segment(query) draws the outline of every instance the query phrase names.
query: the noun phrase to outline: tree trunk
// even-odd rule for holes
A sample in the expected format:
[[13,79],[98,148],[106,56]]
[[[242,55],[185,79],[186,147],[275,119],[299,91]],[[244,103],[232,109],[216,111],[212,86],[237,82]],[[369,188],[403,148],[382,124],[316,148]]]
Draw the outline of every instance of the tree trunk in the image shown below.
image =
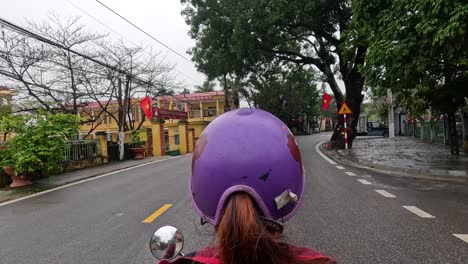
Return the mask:
[[224,93],[225,101],[224,112],[226,112],[230,110],[229,97],[229,88],[227,84],[227,79],[226,75],[228,74],[224,74],[223,76],[224,86]]
[[236,74],[236,77],[235,77],[232,89],[232,105],[234,109],[238,109],[239,107],[239,80]]
[[[351,110],[353,114],[347,116],[348,148],[352,148],[354,137],[355,139],[357,131],[356,127],[359,120],[361,104],[364,98],[362,94],[362,90],[364,82],[364,79],[357,71],[354,76],[350,76],[350,78],[344,79],[345,84],[346,88],[346,97],[345,101]],[[334,148],[345,148],[344,135],[344,122],[343,115],[339,115],[337,124],[336,124],[331,140],[331,146]],[[338,111],[342,105],[342,101],[337,99],[336,102]]]
[[126,81],[124,93],[123,109],[122,118],[123,128],[124,128],[122,132],[128,130],[129,128],[129,127],[126,121],[127,121],[127,116],[129,109],[129,105],[130,105],[129,101],[130,97],[130,87],[129,89],[130,78],[131,77],[127,76]]

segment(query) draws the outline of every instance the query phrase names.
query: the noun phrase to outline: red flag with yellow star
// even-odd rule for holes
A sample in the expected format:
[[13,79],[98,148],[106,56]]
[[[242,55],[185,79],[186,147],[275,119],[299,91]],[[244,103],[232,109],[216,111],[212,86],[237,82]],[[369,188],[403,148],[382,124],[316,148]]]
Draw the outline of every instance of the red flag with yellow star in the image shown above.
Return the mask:
[[322,108],[323,110],[327,110],[329,107],[330,103],[333,98],[332,96],[326,93],[324,93],[322,99]]
[[153,117],[154,113],[152,105],[152,101],[150,96],[146,96],[143,100],[140,101],[140,104],[144,112],[146,117],[149,119]]

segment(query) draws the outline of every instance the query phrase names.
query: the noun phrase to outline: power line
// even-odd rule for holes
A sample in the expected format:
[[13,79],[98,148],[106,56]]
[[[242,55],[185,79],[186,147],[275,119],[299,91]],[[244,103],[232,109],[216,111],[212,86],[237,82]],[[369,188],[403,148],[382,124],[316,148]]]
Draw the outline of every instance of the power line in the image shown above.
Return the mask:
[[111,28],[107,25],[85,11],[76,5],[71,1],[69,0],[65,0],[74,7],[100,24],[109,30],[117,34],[123,39],[124,39],[130,43],[137,47],[138,45],[131,41],[121,34]]
[[98,0],[96,0],[96,1],[107,9],[112,12],[131,25],[157,42],[171,51],[188,62],[193,63],[192,61],[184,56],[178,52],[174,50],[167,45],[157,39],[127,19],[115,11]]
[[147,81],[137,77],[125,71],[101,61],[100,61],[89,56],[73,50],[60,44],[41,36],[23,28],[12,23],[0,17],[0,23],[21,34],[35,39],[45,43],[67,51],[74,54],[89,60],[104,67],[108,68],[122,74],[124,74],[129,77],[151,86],[155,85],[151,82]]
[[[99,78],[111,81],[106,73],[79,68],[76,72],[92,74],[96,74]],[[6,58],[7,56],[12,57],[18,59],[24,58],[34,60],[38,59],[37,57],[33,57],[26,55],[21,55],[9,54],[4,52],[0,50],[0,58],[2,57]],[[184,87],[174,86],[170,86],[164,83],[157,83],[158,86],[160,86],[160,89],[164,89],[168,91],[171,91],[188,89]],[[68,93],[72,93],[54,89],[51,87],[40,84],[34,82],[27,84],[37,86],[41,88],[46,88],[52,91],[59,92]],[[5,71],[0,70],[0,74],[4,75],[11,78],[16,79],[13,74]],[[50,67],[39,66],[39,71],[46,69],[50,69]],[[56,63],[55,61],[49,60],[44,60],[45,62],[50,63]],[[134,93],[146,93],[149,91],[138,91],[138,90]],[[22,62],[17,62],[11,61],[17,65]],[[174,96],[169,94],[162,95],[163,96]]]
[[[118,35],[123,39],[124,39],[135,46],[136,47],[140,46],[136,44],[132,41],[128,39],[124,36],[104,23],[81,8],[76,5],[71,1],[69,0],[65,0],[74,7],[100,24],[112,32],[116,33]],[[187,74],[175,68],[173,69],[175,70],[181,74],[196,82],[198,82],[198,81]]]
[[[53,41],[39,35],[23,28],[0,17],[0,24],[4,25],[14,31],[18,33],[45,43],[70,52],[74,54],[89,60],[102,66],[108,68],[117,72],[125,75],[141,83],[151,86],[155,86],[154,83],[144,80],[116,67],[100,61],[89,56],[73,50]],[[170,90],[181,89],[178,87],[171,87],[164,84],[158,83],[161,87],[166,86],[165,89]],[[179,100],[187,103],[192,105],[190,102],[177,98]],[[174,98],[176,98],[172,95],[168,95]]]

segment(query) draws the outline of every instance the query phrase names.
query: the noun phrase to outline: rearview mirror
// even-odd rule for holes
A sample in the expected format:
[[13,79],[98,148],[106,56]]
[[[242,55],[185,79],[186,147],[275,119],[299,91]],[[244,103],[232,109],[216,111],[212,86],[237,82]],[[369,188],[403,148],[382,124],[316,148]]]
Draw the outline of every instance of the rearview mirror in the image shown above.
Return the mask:
[[180,255],[183,247],[184,242],[184,238],[182,232],[176,228],[172,226],[163,226],[154,232],[151,238],[150,243],[150,251],[154,257],[160,260],[170,260],[175,258]]

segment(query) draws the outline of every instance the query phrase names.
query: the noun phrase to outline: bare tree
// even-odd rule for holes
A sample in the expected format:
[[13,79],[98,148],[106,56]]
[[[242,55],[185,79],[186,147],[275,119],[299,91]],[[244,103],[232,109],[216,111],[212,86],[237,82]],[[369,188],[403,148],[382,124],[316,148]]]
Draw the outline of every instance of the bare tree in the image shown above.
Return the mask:
[[28,26],[32,31],[41,35],[59,44],[67,49],[49,46],[50,53],[52,57],[50,61],[52,67],[48,70],[54,73],[53,79],[61,91],[68,91],[66,94],[58,95],[57,100],[63,100],[70,109],[70,112],[76,114],[81,103],[80,101],[88,101],[88,94],[85,88],[82,84],[84,78],[89,79],[86,75],[95,76],[94,72],[87,70],[94,63],[78,55],[71,52],[70,49],[85,53],[91,57],[97,57],[94,53],[96,41],[107,37],[104,34],[90,33],[86,30],[85,25],[80,23],[80,17],[63,18],[54,13],[50,13],[48,20],[38,23],[28,21]]
[[[49,110],[55,105],[43,94],[48,94],[50,87],[54,83],[42,80],[42,73],[47,67],[47,62],[50,58],[50,52],[41,45],[17,33],[8,31],[2,28],[0,48],[0,74],[10,79],[21,83],[23,95],[23,101],[27,100],[26,96],[37,102],[43,107]],[[63,104],[59,104],[60,107],[65,108]]]
[[120,71],[109,72],[114,90],[113,96],[117,105],[114,109],[105,111],[121,126],[123,125],[125,130],[138,129],[143,125],[144,117],[137,122],[134,117],[137,113],[131,109],[140,109],[134,106],[140,103],[136,100],[131,100],[131,98],[141,98],[148,95],[153,96],[163,93],[167,94],[170,88],[173,78],[173,66],[166,63],[159,53],[155,53],[141,47],[130,47],[121,41],[115,44],[102,43],[101,57],[106,63],[117,66]]
[[92,125],[87,134],[91,133],[109,116],[127,130],[141,127],[145,119],[136,121],[134,117],[138,108],[133,106],[139,102],[130,98],[139,98],[149,95],[170,94],[172,91],[170,87],[173,79],[172,73],[173,67],[165,63],[163,58],[160,54],[141,47],[128,47],[121,41],[114,44],[106,40],[106,35],[88,32],[79,17],[63,18],[51,12],[48,20],[38,23],[28,21],[27,24],[30,31],[43,37],[48,40],[44,43],[28,34],[6,30],[2,30],[0,49],[0,74],[16,82],[24,106],[19,111],[28,111],[40,108],[71,113],[80,113],[83,118],[82,122]]

